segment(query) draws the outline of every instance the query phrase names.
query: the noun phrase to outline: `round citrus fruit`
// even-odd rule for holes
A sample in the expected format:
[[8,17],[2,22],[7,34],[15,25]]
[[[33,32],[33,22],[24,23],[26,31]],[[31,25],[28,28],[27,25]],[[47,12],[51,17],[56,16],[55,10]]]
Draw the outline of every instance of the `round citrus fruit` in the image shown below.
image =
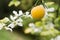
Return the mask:
[[31,14],[32,18],[36,19],[40,19],[43,18],[44,14],[45,14],[45,10],[43,6],[44,5],[41,5],[37,6],[33,8],[32,7]]

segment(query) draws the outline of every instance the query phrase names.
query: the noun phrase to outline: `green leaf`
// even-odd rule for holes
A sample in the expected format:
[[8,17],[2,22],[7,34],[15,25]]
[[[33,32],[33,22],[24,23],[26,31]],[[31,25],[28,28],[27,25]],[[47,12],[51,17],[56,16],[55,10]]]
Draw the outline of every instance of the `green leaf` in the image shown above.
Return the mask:
[[56,18],[54,22],[56,26],[56,27],[60,27],[60,17],[59,17],[57,18]]
[[24,27],[25,27],[29,25],[29,23],[33,23],[34,21],[32,18],[28,17],[22,16],[23,22]]
[[10,1],[10,3],[8,5],[9,7],[13,5],[17,7],[20,3],[20,1],[14,0]]
[[10,2],[8,5],[9,7],[13,5],[14,3],[15,2],[11,1]]
[[14,5],[17,7],[20,3],[21,2],[18,1],[14,2]]
[[35,26],[38,27],[42,26],[42,22],[40,21],[36,22],[35,21]]

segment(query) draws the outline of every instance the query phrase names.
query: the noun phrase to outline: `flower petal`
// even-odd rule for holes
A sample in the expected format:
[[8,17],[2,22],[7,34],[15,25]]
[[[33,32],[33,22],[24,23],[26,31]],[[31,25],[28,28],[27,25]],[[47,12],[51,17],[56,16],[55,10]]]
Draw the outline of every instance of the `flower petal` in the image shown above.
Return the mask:
[[23,13],[20,9],[19,14],[19,16],[23,15]]
[[18,26],[23,26],[23,24],[21,23],[17,23]]
[[29,14],[29,12],[26,12],[27,17]]
[[3,27],[4,26],[6,25],[2,23],[1,23],[0,24],[0,31]]
[[56,10],[53,8],[48,8],[47,11],[50,12],[54,12]]
[[14,17],[11,15],[10,14],[10,18],[13,22],[14,21]]
[[30,27],[34,29],[35,28],[35,24],[33,23],[29,23],[29,27]]
[[5,27],[6,30],[10,30],[12,33],[13,30],[11,28]]
[[14,25],[16,24],[12,23],[7,26],[10,28],[14,28],[16,26]]
[[18,13],[15,11],[13,11],[13,14],[16,16],[18,16]]

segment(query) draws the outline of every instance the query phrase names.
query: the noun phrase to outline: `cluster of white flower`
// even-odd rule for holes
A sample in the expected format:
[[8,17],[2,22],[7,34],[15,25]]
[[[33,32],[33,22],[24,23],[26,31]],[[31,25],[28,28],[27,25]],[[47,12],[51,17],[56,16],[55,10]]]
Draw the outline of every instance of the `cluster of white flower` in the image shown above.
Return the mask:
[[[35,23],[29,23],[29,28],[32,28],[33,32],[42,32],[43,28],[43,24],[42,26],[36,27]],[[50,30],[54,28],[54,24],[52,23],[47,23],[49,24],[44,25],[44,27],[46,30]],[[37,25],[38,25],[38,24],[37,23]]]
[[7,30],[13,31],[12,30],[16,25],[21,26],[23,26],[22,22],[24,21],[20,18],[17,18],[23,15],[22,11],[19,11],[19,15],[16,11],[13,11],[14,16],[13,18],[13,15],[10,15],[10,19],[12,20],[10,24],[6,27],[4,28]]
[[[6,17],[3,20],[1,20],[2,22],[0,23],[0,31],[5,26],[5,28],[6,30],[10,30],[11,32],[12,30],[17,25],[22,27],[23,26],[23,21],[22,19],[21,16],[30,17],[32,18],[31,15],[29,14],[29,12],[26,12],[26,14],[24,15],[23,12],[20,9],[19,14],[16,11],[13,11],[14,16],[13,15],[10,15],[10,19]],[[7,23],[9,20],[10,24],[8,26],[6,26],[7,24],[4,23],[5,22]],[[11,20],[10,20],[11,19]]]
[[42,27],[38,28],[36,27],[34,23],[29,23],[29,27],[33,29],[34,32],[41,32],[42,31]]

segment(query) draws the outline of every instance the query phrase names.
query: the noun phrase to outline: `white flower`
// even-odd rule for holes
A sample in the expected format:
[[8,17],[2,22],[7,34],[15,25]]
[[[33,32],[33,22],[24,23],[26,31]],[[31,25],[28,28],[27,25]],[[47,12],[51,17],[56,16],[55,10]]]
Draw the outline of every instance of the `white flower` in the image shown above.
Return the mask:
[[14,22],[13,22],[7,26],[10,28],[14,28],[16,26]]
[[20,22],[24,22],[23,21],[20,17],[19,20]]
[[14,20],[18,18],[18,16],[16,16],[13,18]]
[[13,14],[16,16],[18,16],[18,13],[15,11],[13,11]]
[[19,16],[23,15],[23,13],[20,9],[19,14]]
[[33,23],[29,23],[29,27],[34,28],[35,28],[35,24]]
[[26,12],[27,17],[29,14],[29,12]]
[[10,18],[13,22],[15,20],[13,16],[11,15],[10,14]]
[[48,8],[47,11],[50,12],[54,12],[56,10],[53,8]]
[[4,23],[0,23],[0,31],[3,27],[4,26],[6,25]]
[[21,23],[17,23],[18,26],[23,26],[23,24]]
[[54,24],[52,23],[48,23],[46,26],[46,27],[48,30],[54,28]]
[[24,16],[32,18],[31,14],[28,13],[30,12],[26,12]]
[[53,28],[54,26],[54,24],[52,22],[48,24],[50,28]]
[[18,16],[12,17],[14,16],[10,15],[10,19],[13,21],[15,21],[16,18],[18,18]]
[[13,30],[11,28],[7,27],[5,27],[5,29],[11,31],[12,33]]
[[23,15],[22,11],[20,9],[19,14],[15,11],[13,11],[14,16],[10,15],[11,20],[13,21],[19,17],[19,16]]
[[60,40],[60,35],[56,37],[55,40]]
[[34,28],[34,30],[33,28],[34,32],[41,32],[42,31],[42,27],[38,28]]
[[22,22],[24,21],[20,18],[16,20],[16,24],[19,26],[23,26]]
[[56,10],[53,8],[45,8],[45,13],[44,18],[47,18],[49,16],[48,12],[54,12]]
[[14,16],[14,17],[11,15],[10,14],[10,18],[12,21],[16,21],[14,20],[18,18],[18,16]]
[[25,16],[32,18],[31,14]]
[[42,27],[38,28],[37,29],[34,23],[29,23],[29,27],[31,27],[34,31],[35,32],[41,32],[42,31]]
[[51,25],[49,26],[54,27],[54,24],[52,23],[49,24]]
[[39,32],[39,30],[40,29],[36,28],[35,27],[34,32]]
[[13,13],[15,16],[19,16],[23,15],[23,13],[20,9],[18,14],[16,11],[13,11]]

